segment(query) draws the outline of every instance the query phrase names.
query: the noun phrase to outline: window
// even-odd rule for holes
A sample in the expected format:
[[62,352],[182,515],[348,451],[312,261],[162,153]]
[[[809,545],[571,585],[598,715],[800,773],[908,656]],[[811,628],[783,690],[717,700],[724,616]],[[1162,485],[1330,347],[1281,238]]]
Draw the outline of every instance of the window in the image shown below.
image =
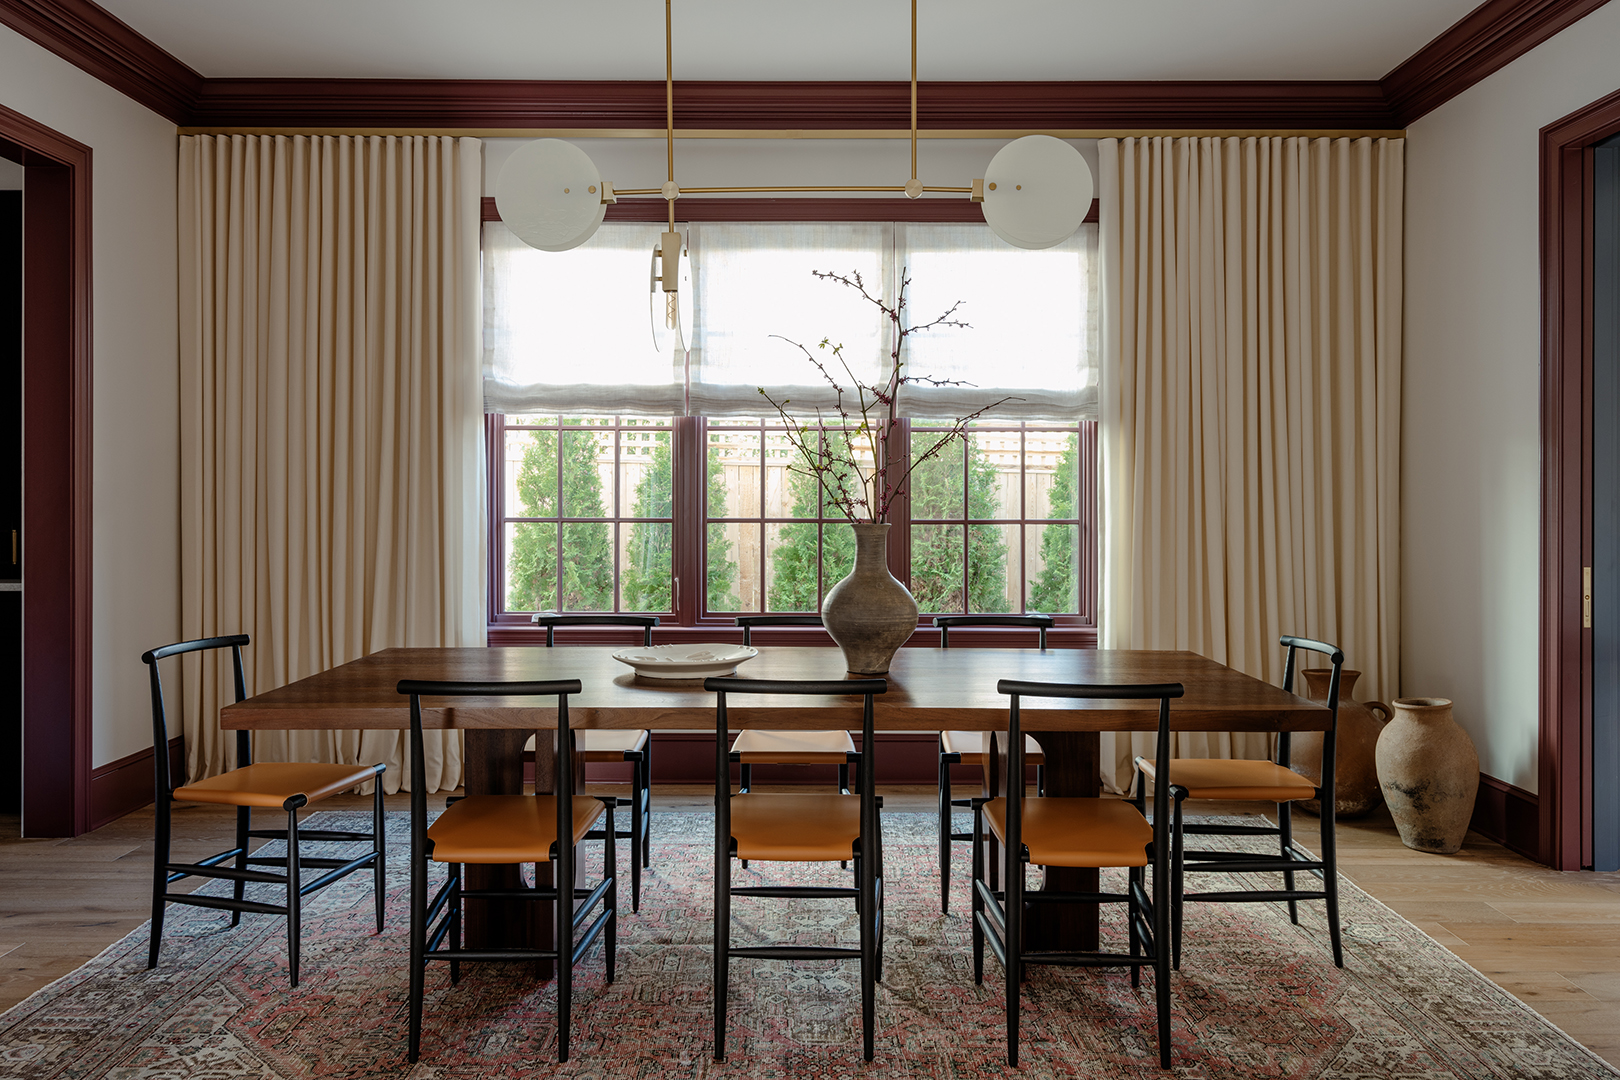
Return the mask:
[[738,612],[810,612],[853,563],[853,535],[797,463],[779,416],[761,414],[760,384],[800,406],[826,402],[809,363],[774,333],[812,343],[835,332],[851,354],[883,371],[888,330],[871,304],[809,276],[810,268],[858,268],[869,287],[890,297],[902,272],[909,279],[908,314],[946,307],[959,288],[979,337],[939,330],[908,338],[906,362],[917,370],[979,385],[907,388],[900,454],[923,454],[958,415],[1001,397],[1009,400],[973,423],[968,440],[921,464],[892,516],[891,568],[915,593],[922,615],[1043,610],[1072,625],[1095,625],[1095,429],[1085,416],[1096,389],[1085,363],[1095,352],[1095,292],[1089,277],[1095,232],[1053,252],[1014,252],[991,243],[983,226],[854,223],[690,226],[697,313],[687,354],[663,357],[651,348],[646,263],[659,227],[609,224],[575,253],[534,253],[493,222],[485,237],[485,354],[492,520],[490,603],[493,623],[522,623],[535,610],[653,612],[676,624],[729,623]]

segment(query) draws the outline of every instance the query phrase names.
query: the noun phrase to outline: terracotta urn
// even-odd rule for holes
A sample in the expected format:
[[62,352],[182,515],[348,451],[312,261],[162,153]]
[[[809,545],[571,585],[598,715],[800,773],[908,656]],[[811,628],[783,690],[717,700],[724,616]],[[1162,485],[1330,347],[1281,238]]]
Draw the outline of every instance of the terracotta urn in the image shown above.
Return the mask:
[[832,587],[823,599],[821,611],[824,627],[843,652],[848,672],[855,674],[880,674],[888,672],[893,655],[916,631],[918,609],[912,594],[888,571],[887,556],[888,523],[851,522],[857,545],[852,573]]
[[1452,717],[1452,701],[1442,698],[1406,698],[1393,701],[1393,718],[1384,728],[1376,748],[1377,769],[1383,793],[1405,846],[1419,851],[1450,854],[1460,850],[1470,822],[1479,783],[1479,760],[1472,739]]
[[[1361,816],[1376,808],[1383,800],[1376,765],[1376,749],[1379,737],[1392,712],[1389,706],[1377,701],[1359,702],[1351,699],[1360,671],[1341,670],[1335,755],[1335,812],[1338,819]],[[1291,768],[1314,781],[1320,783],[1323,736],[1322,732],[1302,732],[1293,734],[1291,744]],[[1332,672],[1329,668],[1302,670],[1307,699],[1326,704]],[[1321,812],[1318,800],[1295,803],[1313,815]]]

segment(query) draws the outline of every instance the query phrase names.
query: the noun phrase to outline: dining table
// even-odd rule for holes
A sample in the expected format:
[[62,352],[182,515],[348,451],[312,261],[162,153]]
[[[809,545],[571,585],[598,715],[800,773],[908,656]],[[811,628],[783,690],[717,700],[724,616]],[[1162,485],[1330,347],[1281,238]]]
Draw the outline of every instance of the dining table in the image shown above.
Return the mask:
[[[562,647],[389,648],[222,708],[223,729],[408,729],[408,703],[395,689],[401,679],[484,682],[579,679],[583,690],[569,699],[569,724],[576,729],[714,730],[716,697],[699,680],[648,679],[615,658],[613,646],[586,645]],[[1328,709],[1191,651],[904,647],[894,655],[885,692],[875,700],[876,731],[1006,730],[1009,699],[997,690],[998,679],[1074,683],[1182,683],[1186,694],[1170,703],[1174,731],[1284,732],[1326,730],[1332,721]],[[1096,796],[1100,793],[1099,732],[1153,732],[1157,724],[1158,702],[1025,698],[1020,724],[1043,748],[1046,796]],[[439,700],[423,700],[423,728],[464,730],[464,786],[468,794],[515,794],[524,791],[523,749],[531,734],[556,726],[556,706],[503,698]],[[816,730],[844,726],[860,729],[859,699],[840,697],[763,698],[729,694],[727,727]],[[849,678],[840,650],[830,646],[763,646],[737,672],[752,679],[824,680]],[[1096,948],[1097,916],[1094,906],[1033,904],[1025,931],[1052,949]],[[549,918],[523,917],[492,902],[482,915],[468,909],[468,942],[519,944],[549,937]],[[1043,887],[1066,892],[1095,891],[1098,871],[1046,868]],[[536,739],[535,775],[545,791],[552,770],[551,739]],[[500,868],[489,867],[486,886],[509,885]],[[987,788],[994,791],[994,771],[987,766]]]

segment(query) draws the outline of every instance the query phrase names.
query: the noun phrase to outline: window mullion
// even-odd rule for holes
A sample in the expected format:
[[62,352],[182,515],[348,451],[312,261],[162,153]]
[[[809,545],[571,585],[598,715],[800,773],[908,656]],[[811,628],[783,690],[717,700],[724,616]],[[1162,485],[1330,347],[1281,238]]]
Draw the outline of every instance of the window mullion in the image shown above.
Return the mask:
[[696,625],[706,606],[706,584],[704,578],[706,527],[705,495],[707,487],[705,426],[700,417],[676,417],[672,434],[671,521],[671,563],[676,623],[682,626]]
[[[906,483],[890,504],[890,519],[892,526],[889,539],[888,554],[890,572],[903,584],[910,588],[911,578],[910,562],[911,554],[911,499],[910,484]],[[897,458],[888,470],[888,476],[895,478],[904,476],[910,464],[911,448],[911,420],[902,418],[887,444],[889,453]]]

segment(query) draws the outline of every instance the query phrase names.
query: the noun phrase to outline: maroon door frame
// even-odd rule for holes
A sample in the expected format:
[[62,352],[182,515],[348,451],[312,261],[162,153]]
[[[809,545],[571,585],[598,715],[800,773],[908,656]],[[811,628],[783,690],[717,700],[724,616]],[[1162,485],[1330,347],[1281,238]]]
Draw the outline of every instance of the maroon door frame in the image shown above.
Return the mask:
[[0,153],[24,165],[23,546],[25,552],[23,606],[23,832],[30,837],[74,836],[89,829],[89,782],[91,767],[91,149],[0,105]]
[[1542,520],[1541,539],[1539,803],[1541,861],[1557,869],[1576,870],[1591,864],[1592,832],[1589,763],[1592,734],[1591,634],[1583,625],[1583,568],[1592,565],[1592,251],[1592,145],[1620,132],[1619,90],[1542,129],[1540,168],[1542,315]]

